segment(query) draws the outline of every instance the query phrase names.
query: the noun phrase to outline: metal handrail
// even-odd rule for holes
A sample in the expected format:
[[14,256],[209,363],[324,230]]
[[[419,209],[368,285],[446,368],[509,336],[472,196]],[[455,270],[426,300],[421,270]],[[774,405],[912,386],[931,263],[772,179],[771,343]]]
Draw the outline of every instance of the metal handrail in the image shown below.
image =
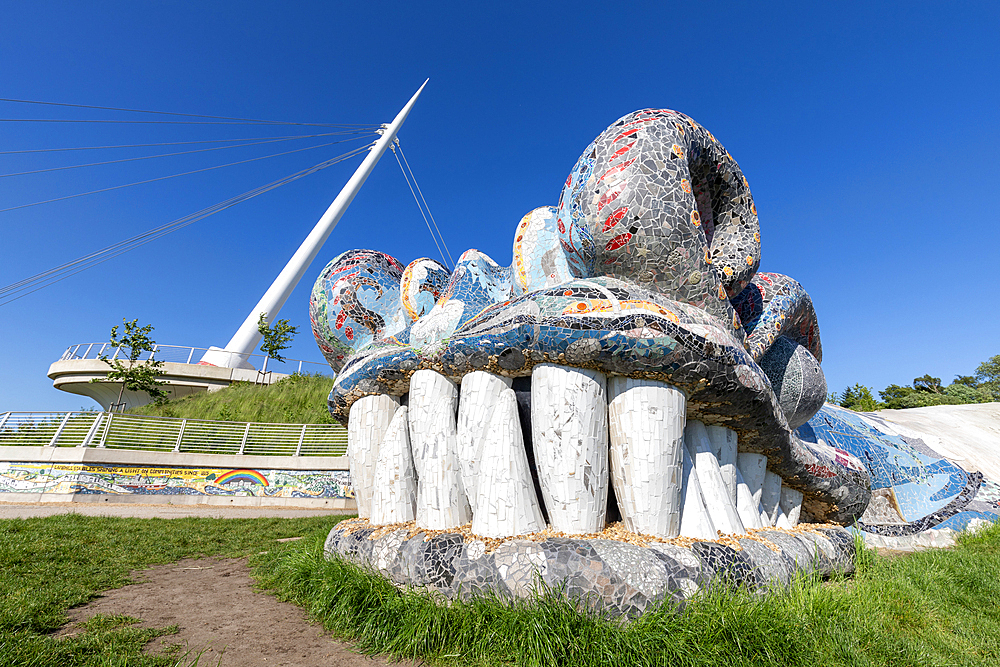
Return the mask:
[[[140,354],[140,361],[152,359],[166,362],[191,364],[197,355],[199,359],[209,348],[155,344],[153,351]],[[99,359],[103,354],[113,359],[122,353],[122,348],[107,342],[97,342],[93,343],[83,343],[69,346],[58,361]],[[259,360],[259,366],[263,366],[266,361],[269,371],[302,373],[304,366],[307,371],[330,373],[330,367],[325,363],[285,358],[285,362],[277,362],[274,358],[259,354],[250,354],[247,358]],[[275,364],[280,365],[280,370],[275,368]],[[295,366],[295,371],[288,370]]]
[[347,431],[339,424],[283,424],[190,419],[91,411],[69,412],[14,412],[0,413],[0,446],[95,447],[99,448],[188,453],[205,453],[276,456],[345,456],[347,446]]

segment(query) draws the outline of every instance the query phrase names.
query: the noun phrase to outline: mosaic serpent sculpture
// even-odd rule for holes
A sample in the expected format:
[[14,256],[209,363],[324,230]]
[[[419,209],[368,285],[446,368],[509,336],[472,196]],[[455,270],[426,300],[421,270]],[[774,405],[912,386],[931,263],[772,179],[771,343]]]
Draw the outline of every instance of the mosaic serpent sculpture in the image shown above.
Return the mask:
[[[498,536],[536,531],[547,522],[566,533],[599,532],[617,510],[632,530],[669,537],[699,534],[698,519],[723,533],[776,523],[778,515],[802,512],[816,520],[848,524],[865,511],[871,495],[871,478],[859,459],[844,449],[803,439],[794,431],[822,408],[826,395],[819,330],[811,299],[795,280],[775,273],[759,273],[760,235],[757,214],[747,181],[735,161],[710,132],[682,113],[650,108],[620,118],[585,149],[566,181],[557,206],[534,209],[515,227],[512,266],[503,267],[475,249],[464,252],[453,271],[430,259],[417,259],[404,268],[395,259],[371,250],[346,251],[328,264],[316,282],[310,305],[314,336],[338,376],[329,398],[330,412],[349,428],[351,465],[360,513],[378,524],[414,520],[423,528],[452,528],[473,520],[473,532]],[[752,509],[737,495],[742,484],[753,494]],[[707,451],[716,463],[704,468]]]

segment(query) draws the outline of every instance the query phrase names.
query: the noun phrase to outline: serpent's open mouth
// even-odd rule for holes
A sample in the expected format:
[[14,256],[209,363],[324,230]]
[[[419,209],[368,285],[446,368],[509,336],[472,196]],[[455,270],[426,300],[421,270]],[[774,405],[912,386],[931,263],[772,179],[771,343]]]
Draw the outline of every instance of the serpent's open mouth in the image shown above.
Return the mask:
[[564,186],[559,206],[533,210],[516,226],[512,267],[501,267],[479,251],[466,251],[453,270],[421,258],[406,266],[375,251],[348,251],[329,263],[317,282],[310,305],[314,334],[338,376],[329,400],[332,414],[349,426],[352,475],[360,512],[377,524],[411,520],[426,528],[451,528],[473,520],[473,531],[492,537],[540,530],[545,520],[567,534],[602,530],[610,487],[629,529],[659,536],[709,537],[777,523],[801,503],[814,518],[846,523],[867,506],[870,481],[860,463],[844,452],[799,440],[793,431],[819,409],[826,395],[817,322],[810,298],[796,281],[778,274],[758,273],[760,239],[755,207],[739,167],[710,133],[686,116],[667,110],[646,110],[628,115],[602,133],[585,151]]

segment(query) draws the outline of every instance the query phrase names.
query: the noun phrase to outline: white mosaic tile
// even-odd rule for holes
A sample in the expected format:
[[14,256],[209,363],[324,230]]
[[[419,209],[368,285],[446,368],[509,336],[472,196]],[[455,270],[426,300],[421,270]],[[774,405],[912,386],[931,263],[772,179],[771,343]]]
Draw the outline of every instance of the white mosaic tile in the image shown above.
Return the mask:
[[[464,487],[474,515],[477,501],[476,482],[483,446],[488,436],[494,413],[499,403],[502,393],[511,386],[512,379],[491,373],[480,371],[473,371],[462,378],[460,391],[461,395],[457,420],[457,450]],[[518,419],[515,411],[514,420]]]
[[388,395],[376,395],[362,397],[352,405],[348,425],[348,442],[347,453],[350,467],[351,483],[354,490],[358,516],[362,518],[370,518],[370,513],[372,488],[379,448],[391,421],[399,405],[398,399]]
[[458,397],[458,386],[452,381],[434,370],[420,370],[412,374],[408,401],[410,443],[418,479],[416,522],[419,527],[437,530],[454,528],[469,522],[473,516],[462,481],[457,452],[456,412]]
[[609,478],[606,382],[605,375],[596,371],[549,364],[539,364],[533,368],[531,390],[532,397],[531,414],[535,458],[544,501],[553,530],[566,533],[590,533],[602,531],[605,525]]
[[403,406],[397,409],[383,439],[376,464],[372,488],[370,523],[380,525],[413,521],[416,516],[417,479],[412,457],[408,433],[408,408]]
[[716,529],[728,534],[742,534],[746,532],[735,505],[731,498],[720,468],[718,460],[712,450],[708,433],[703,423],[696,420],[689,420],[685,429],[685,441],[693,457],[706,506]]
[[508,537],[542,531],[545,524],[528,465],[517,410],[517,402],[513,390],[505,387],[498,400],[482,442],[481,457],[477,482],[478,497],[472,523],[472,532],[477,535],[496,538]]
[[681,391],[664,383],[650,380],[639,380],[617,376],[608,379],[611,474],[617,500],[626,528],[631,531],[665,538],[679,535],[680,527],[683,462],[683,439],[686,399]]

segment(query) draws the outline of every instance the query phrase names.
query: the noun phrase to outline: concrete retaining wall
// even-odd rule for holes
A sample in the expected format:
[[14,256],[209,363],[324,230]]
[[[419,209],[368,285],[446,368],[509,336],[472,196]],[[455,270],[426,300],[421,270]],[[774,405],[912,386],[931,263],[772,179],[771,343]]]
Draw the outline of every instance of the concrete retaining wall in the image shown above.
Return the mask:
[[76,447],[68,448],[9,446],[0,448],[0,502],[132,502],[258,506],[319,507],[351,511],[356,508],[349,477],[347,457],[310,457],[198,454]]

